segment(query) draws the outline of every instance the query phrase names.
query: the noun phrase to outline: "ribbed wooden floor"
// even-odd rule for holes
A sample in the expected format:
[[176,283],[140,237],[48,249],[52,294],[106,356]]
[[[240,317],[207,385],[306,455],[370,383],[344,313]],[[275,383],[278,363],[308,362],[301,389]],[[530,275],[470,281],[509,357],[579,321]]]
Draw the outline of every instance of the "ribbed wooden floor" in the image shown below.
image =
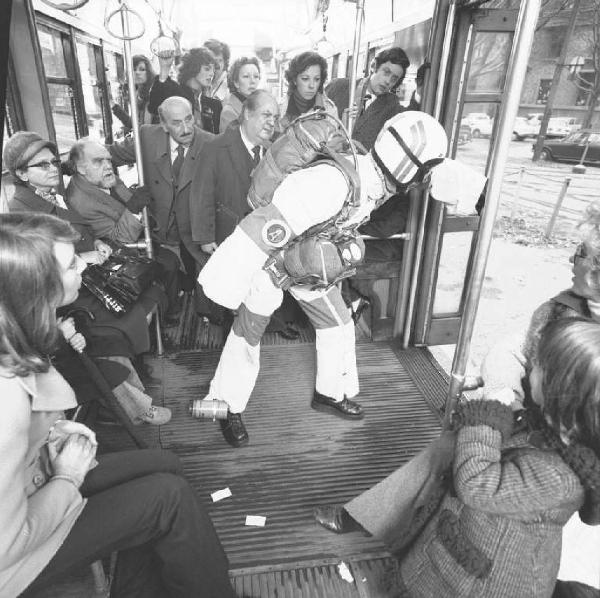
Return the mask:
[[[244,418],[250,437],[250,446],[235,450],[224,442],[217,422],[193,419],[187,413],[188,402],[203,395],[219,358],[217,353],[184,353],[167,360],[156,360],[154,373],[163,379],[162,401],[173,410],[173,421],[159,431],[162,446],[176,451],[183,460],[188,476],[200,493],[209,509],[234,569],[369,554],[384,554],[382,545],[360,534],[337,535],[329,533],[313,522],[312,509],[319,504],[346,501],[377,482],[401,465],[438,433],[439,423],[412,377],[416,365],[403,366],[388,343],[362,343],[358,345],[358,364],[362,389],[361,400],[366,412],[366,418],[359,422],[347,421],[311,410],[310,401],[314,386],[314,345],[308,343],[289,346],[263,346],[261,372]],[[427,366],[429,377],[434,369],[420,350],[402,353],[419,366]],[[262,515],[268,519],[265,528],[244,527],[245,515]],[[232,489],[233,497],[213,504],[208,494],[225,487]],[[443,387],[442,377],[434,371],[440,391]]]
[[[445,395],[446,379],[430,359],[427,351],[418,349],[398,350],[394,344],[358,342],[357,353],[361,389],[360,400],[366,410],[366,419],[355,423],[314,411],[309,407],[314,385],[314,343],[293,343],[262,346],[262,369],[244,418],[250,435],[249,447],[233,449],[223,441],[218,422],[193,419],[187,412],[190,400],[202,397],[218,361],[219,352],[185,352],[149,361],[155,377],[162,378],[162,386],[148,389],[157,403],[173,409],[173,421],[159,429],[148,427],[139,428],[148,441],[179,453],[189,478],[209,511],[230,560],[232,580],[239,596],[259,598],[386,598],[391,595],[383,588],[383,568],[391,560],[381,544],[359,533],[340,535],[329,533],[314,522],[311,511],[318,504],[344,502],[381,480],[427,444],[439,432],[439,413]],[[121,429],[107,428],[99,430],[102,443],[111,450],[133,448]],[[66,583],[57,593],[51,588],[35,598],[90,596],[78,585]],[[267,517],[265,528],[245,527],[245,515],[261,515]],[[343,560],[349,565],[355,580],[350,584],[341,578],[336,567]],[[212,504],[210,493],[229,486],[234,496]]]

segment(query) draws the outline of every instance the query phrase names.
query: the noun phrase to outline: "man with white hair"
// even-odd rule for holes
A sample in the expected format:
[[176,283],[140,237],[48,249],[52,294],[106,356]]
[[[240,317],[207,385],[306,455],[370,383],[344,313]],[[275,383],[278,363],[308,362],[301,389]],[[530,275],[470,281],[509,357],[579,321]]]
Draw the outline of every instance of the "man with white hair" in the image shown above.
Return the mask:
[[[208,257],[192,239],[189,211],[190,192],[193,176],[199,165],[199,156],[203,146],[214,136],[195,125],[192,107],[187,98],[172,96],[163,101],[159,107],[160,125],[143,125],[140,129],[141,153],[145,184],[152,198],[149,208],[156,225],[154,233],[160,244],[179,256],[190,279],[194,279],[198,270],[206,261]],[[135,149],[133,140],[127,140],[109,147],[113,163],[117,166],[135,162]],[[209,310],[209,304],[197,305],[198,311]]]

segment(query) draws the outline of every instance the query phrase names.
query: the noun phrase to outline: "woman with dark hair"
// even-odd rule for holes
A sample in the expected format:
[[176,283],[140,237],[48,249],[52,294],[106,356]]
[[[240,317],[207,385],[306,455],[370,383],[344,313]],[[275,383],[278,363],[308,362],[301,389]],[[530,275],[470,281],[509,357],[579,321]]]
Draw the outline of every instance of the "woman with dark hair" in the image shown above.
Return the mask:
[[222,102],[229,96],[228,81],[228,74],[230,55],[230,47],[225,43],[215,39],[210,39],[202,44],[214,54],[217,64],[210,89],[207,94],[209,97],[216,98]]
[[192,49],[182,56],[176,82],[171,79],[169,74],[175,58],[174,54],[170,52],[158,56],[160,69],[151,88],[148,106],[150,113],[158,119],[158,108],[166,98],[174,96],[181,96],[189,100],[193,108],[196,124],[202,129],[215,134],[219,132],[219,122],[222,106],[219,98],[209,97],[208,92],[211,86],[217,64],[215,57],[209,49],[205,47]]
[[155,75],[150,61],[145,55],[134,55],[132,59],[134,72],[139,124],[152,124],[152,116],[148,109],[148,105],[150,94],[150,90],[154,81]]
[[[91,293],[84,289],[64,311],[71,311],[91,314],[90,318],[81,319],[81,327],[88,344],[88,351],[104,374],[120,404],[135,423],[144,422],[159,425],[167,423],[171,415],[169,409],[152,406],[152,399],[147,394],[130,360],[150,349],[147,315],[157,303],[156,298],[149,296],[142,298],[123,316],[117,317],[110,313]],[[51,214],[70,223],[80,234],[75,246],[79,257],[88,263],[101,263],[109,257],[112,251],[111,247],[95,237],[92,230],[80,214],[68,206],[56,191],[60,182],[60,162],[55,145],[33,132],[21,131],[14,134],[5,144],[3,152],[3,164],[13,176],[15,191],[8,207],[10,212],[30,212]],[[83,396],[90,392],[89,382],[69,357],[68,351],[60,351],[58,364],[62,372]]]
[[0,214],[0,393],[3,409],[0,421],[0,529],[0,596],[17,596],[29,587],[39,591],[57,578],[118,551],[116,571],[110,596],[128,598],[158,596],[213,598],[232,598],[234,594],[229,581],[227,560],[211,522],[183,475],[178,459],[168,452],[149,450],[109,454],[96,458],[96,435],[84,425],[64,419],[64,411],[76,405],[73,391],[49,361],[58,337],[56,309],[75,300],[81,281],[82,264],[73,247],[79,236],[69,224],[48,214]]
[[316,52],[308,51],[295,56],[291,61],[285,75],[288,85],[287,96],[280,106],[281,119],[280,124],[282,129],[297,117],[310,111],[324,111],[336,117],[338,116],[336,105],[324,94],[324,85],[327,79],[327,61]]
[[228,76],[228,83],[230,94],[227,99],[223,102],[223,109],[220,119],[220,132],[224,132],[230,124],[238,119],[241,113],[243,103],[250,94],[258,88],[260,81],[260,68],[258,59],[255,57],[240,57],[234,61]]

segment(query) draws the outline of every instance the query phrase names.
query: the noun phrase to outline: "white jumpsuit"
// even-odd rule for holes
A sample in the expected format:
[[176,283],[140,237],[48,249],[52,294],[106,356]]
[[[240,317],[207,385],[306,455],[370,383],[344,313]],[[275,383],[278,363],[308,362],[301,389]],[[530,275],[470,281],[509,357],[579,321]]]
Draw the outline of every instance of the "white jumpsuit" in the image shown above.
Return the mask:
[[[283,246],[312,226],[328,219],[340,211],[348,194],[348,185],[342,173],[334,165],[323,163],[293,173],[287,176],[276,190],[271,204],[257,209],[243,219],[230,236],[222,243],[203,268],[198,279],[208,297],[217,303],[238,311],[227,339],[207,397],[227,402],[232,413],[240,413],[244,411],[256,381],[260,365],[260,341],[271,315],[281,304],[283,292],[272,283],[270,276],[262,269],[271,252]],[[316,391],[338,401],[356,396],[360,390],[356,364],[354,323],[338,288],[334,286],[326,290],[312,290],[295,284],[290,290],[308,316],[316,331]],[[361,177],[361,210],[353,219],[360,220],[369,214],[384,193],[383,186],[368,157],[359,157],[359,173]]]

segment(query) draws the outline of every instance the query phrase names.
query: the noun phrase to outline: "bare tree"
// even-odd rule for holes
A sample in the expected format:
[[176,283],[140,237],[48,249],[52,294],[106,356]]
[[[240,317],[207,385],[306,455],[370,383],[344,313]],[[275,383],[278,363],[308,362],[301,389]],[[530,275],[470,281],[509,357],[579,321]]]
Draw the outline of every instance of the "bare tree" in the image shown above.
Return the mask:
[[600,96],[600,0],[589,0],[588,15],[586,19],[586,23],[590,23],[590,30],[583,34],[585,41],[585,47],[592,64],[592,70],[587,72],[585,76],[576,71],[572,73],[572,81],[576,87],[584,92],[588,103],[588,109],[582,123],[582,128],[589,128],[591,124]]

